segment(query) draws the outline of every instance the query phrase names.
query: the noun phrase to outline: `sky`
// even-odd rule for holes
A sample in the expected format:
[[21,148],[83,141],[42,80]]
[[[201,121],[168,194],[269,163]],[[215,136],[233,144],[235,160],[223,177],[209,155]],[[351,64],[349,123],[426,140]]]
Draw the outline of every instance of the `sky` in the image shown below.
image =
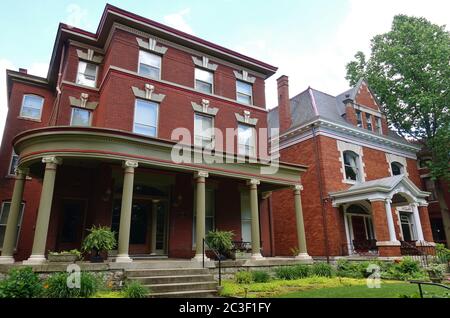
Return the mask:
[[450,26],[450,1],[446,0],[295,0],[209,0],[205,1],[195,0],[188,1],[168,0],[101,1],[97,0],[68,0],[12,1],[0,0],[3,5],[0,15],[0,131],[3,131],[7,110],[5,69],[27,68],[30,74],[46,77],[50,58],[59,21],[93,32],[96,30],[106,2],[134,13],[171,26],[278,67],[278,72],[266,81],[266,102],[268,109],[277,105],[276,78],[288,74],[291,98],[309,86],[336,96],[349,87],[345,77],[345,66],[359,49],[369,55],[370,49],[370,39],[375,35],[389,31],[394,15],[399,14],[422,16],[437,24]]

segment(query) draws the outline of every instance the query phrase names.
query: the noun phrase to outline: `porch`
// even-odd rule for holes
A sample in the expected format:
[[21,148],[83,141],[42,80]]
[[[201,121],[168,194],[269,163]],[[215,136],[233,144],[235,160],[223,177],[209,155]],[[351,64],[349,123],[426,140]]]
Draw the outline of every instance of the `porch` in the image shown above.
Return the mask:
[[[296,216],[300,254],[298,260],[311,260],[306,250],[300,192],[300,176],[305,167],[280,164],[276,172],[268,175],[260,172],[270,164],[257,160],[250,162],[249,158],[231,158],[226,154],[218,161],[203,157],[202,150],[188,147],[190,162],[177,162],[172,158],[173,143],[116,131],[94,128],[54,127],[25,132],[15,138],[15,149],[20,158],[2,252],[0,263],[13,263],[18,217],[27,175],[42,180],[42,189],[30,255],[23,264],[36,265],[46,263],[46,252],[79,248],[91,225],[109,225],[117,234],[118,243],[117,254],[113,255],[114,263],[138,263],[137,259],[144,259],[152,264],[168,258],[191,259],[199,263],[204,259],[203,240],[207,231],[216,229],[234,231],[234,239],[249,247],[251,260],[256,261],[273,256],[270,213],[267,208],[267,199],[273,191],[291,187],[296,207]],[[199,154],[202,161],[197,163],[193,158]]]
[[434,247],[428,214],[426,197],[430,194],[420,190],[404,175],[389,177],[353,185],[348,190],[330,193],[334,207],[340,209],[344,224],[346,241],[342,243],[342,255],[356,256],[395,257],[406,255],[417,255],[433,253]]

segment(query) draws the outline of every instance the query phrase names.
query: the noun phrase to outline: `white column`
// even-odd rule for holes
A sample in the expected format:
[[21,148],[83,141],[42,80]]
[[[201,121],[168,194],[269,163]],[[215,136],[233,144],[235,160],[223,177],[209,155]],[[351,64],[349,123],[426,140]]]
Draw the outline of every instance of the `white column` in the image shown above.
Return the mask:
[[208,172],[203,171],[199,171],[194,176],[196,184],[195,194],[196,196],[196,204],[195,208],[196,212],[196,250],[194,258],[191,260],[201,262],[204,258],[206,262],[210,260],[204,255],[203,244],[203,239],[205,239],[206,213],[206,191],[205,180],[208,176]]
[[424,240],[423,232],[419,214],[418,207],[418,203],[413,203],[412,206],[413,210],[413,214],[414,220],[416,226],[417,238],[419,242],[423,242]]
[[393,218],[392,214],[391,201],[390,199],[386,199],[385,201],[385,205],[387,222],[389,233],[390,241],[392,242],[396,242],[398,241],[396,236]]

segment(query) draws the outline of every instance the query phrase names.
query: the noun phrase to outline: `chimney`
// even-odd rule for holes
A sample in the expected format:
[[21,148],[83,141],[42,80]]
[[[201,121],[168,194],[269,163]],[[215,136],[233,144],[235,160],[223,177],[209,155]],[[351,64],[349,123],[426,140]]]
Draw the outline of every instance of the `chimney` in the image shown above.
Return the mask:
[[19,72],[22,73],[27,74],[27,69],[23,68],[19,68]]
[[290,109],[289,90],[288,76],[283,75],[277,79],[278,104],[279,118],[280,134],[288,130],[291,126],[291,113]]
[[356,114],[353,104],[354,101],[351,99],[349,94],[346,94],[344,99],[343,102],[345,106],[345,117],[348,122],[356,126],[357,125],[357,121]]

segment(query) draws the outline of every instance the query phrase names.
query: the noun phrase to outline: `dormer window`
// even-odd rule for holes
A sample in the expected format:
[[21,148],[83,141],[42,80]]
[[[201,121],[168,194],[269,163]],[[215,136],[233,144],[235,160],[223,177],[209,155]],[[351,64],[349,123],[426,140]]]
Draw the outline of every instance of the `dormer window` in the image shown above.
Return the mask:
[[357,127],[363,128],[361,127],[363,127],[362,124],[362,115],[361,111],[357,110],[355,110],[357,122]]
[[238,80],[236,82],[237,100],[238,102],[250,105],[252,104],[252,84]]
[[139,53],[139,66],[138,73],[143,76],[155,79],[160,79],[161,75],[161,56],[146,51],[140,50]]
[[372,118],[371,114],[367,113],[365,113],[366,121],[366,126],[367,130],[372,131],[373,131],[372,122]]
[[376,127],[374,128],[376,128],[376,132],[380,134],[382,134],[382,126],[381,119],[380,117],[376,117],[375,120]]
[[76,82],[78,84],[87,86],[92,87],[96,87],[96,81],[98,69],[98,67],[96,64],[90,63],[83,61],[79,61],[78,68],[78,70]]

